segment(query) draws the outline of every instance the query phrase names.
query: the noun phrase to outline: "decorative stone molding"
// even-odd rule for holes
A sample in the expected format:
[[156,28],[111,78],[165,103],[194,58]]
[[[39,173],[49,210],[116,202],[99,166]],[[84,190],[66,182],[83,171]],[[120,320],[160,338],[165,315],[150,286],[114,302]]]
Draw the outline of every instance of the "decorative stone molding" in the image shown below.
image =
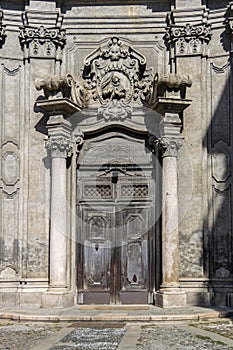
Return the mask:
[[188,23],[182,26],[172,24],[167,28],[166,39],[169,45],[173,46],[175,49],[175,54],[177,55],[194,54],[198,54],[202,53],[202,48],[203,44],[208,44],[211,38],[211,28],[210,24],[204,23],[191,25]]
[[122,40],[118,37],[112,37],[106,41],[87,57],[84,62],[85,63],[82,80],[76,80],[69,73],[65,77],[51,76],[36,79],[35,85],[38,90],[43,88],[46,99],[68,97],[81,109],[88,107],[98,108],[98,113],[102,115],[107,120],[112,119],[123,120],[131,113],[134,106],[141,106],[150,104],[152,96],[153,82],[154,78],[152,69],[146,69],[146,58],[129,45],[128,42]]
[[71,141],[63,137],[59,137],[57,138],[49,138],[49,139],[46,143],[46,147],[51,153],[51,157],[54,158],[66,158],[68,153],[71,149]]
[[128,42],[124,41],[118,37],[112,37],[106,41],[97,49],[93,52],[85,59],[84,80],[84,86],[89,92],[89,104],[95,104],[97,103],[101,105],[99,112],[107,119],[125,119],[131,111],[131,106],[136,105],[141,106],[148,103],[151,97],[152,84],[153,80],[153,74],[152,69],[146,69],[146,58],[140,53],[130,46]]
[[19,188],[19,184],[20,180],[19,176],[20,164],[19,150],[17,145],[10,141],[5,143],[2,147],[2,155],[1,164],[2,174],[0,180],[0,187],[2,187],[4,192],[9,196],[11,196],[17,192]]
[[162,153],[162,157],[178,157],[178,151],[182,145],[183,143],[183,139],[181,138],[172,138],[162,137],[159,141],[159,148],[161,149]]
[[36,27],[29,26],[25,26],[21,28],[19,36],[20,43],[24,50],[26,58],[29,57],[49,57],[54,58],[61,59],[61,50],[64,46],[66,42],[66,37],[65,30],[60,29],[59,27],[49,28],[45,28],[44,26]]

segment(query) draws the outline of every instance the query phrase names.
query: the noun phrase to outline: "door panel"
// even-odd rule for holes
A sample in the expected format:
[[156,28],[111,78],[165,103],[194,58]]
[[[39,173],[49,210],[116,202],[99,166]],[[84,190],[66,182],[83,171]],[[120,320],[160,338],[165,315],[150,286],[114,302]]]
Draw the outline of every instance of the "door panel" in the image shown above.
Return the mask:
[[78,277],[82,281],[78,283],[79,295],[83,296],[78,298],[84,303],[107,304],[147,304],[149,291],[148,282],[148,233],[150,213],[152,207],[152,203],[149,197],[150,189],[149,182],[146,177],[130,176],[125,172],[121,173],[114,171],[114,175],[108,171],[107,176],[101,175],[94,184],[85,179],[80,182],[79,187],[82,191],[81,200],[78,205],[81,219],[80,236],[81,241],[78,265],[79,270]]

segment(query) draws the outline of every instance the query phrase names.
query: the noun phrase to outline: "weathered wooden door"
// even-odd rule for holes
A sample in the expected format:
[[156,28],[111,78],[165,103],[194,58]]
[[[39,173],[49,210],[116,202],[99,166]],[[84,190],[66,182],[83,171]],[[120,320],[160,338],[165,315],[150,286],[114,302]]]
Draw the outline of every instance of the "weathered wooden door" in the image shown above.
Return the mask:
[[102,165],[94,164],[86,160],[78,170],[77,193],[78,199],[77,206],[78,220],[77,233],[78,240],[77,249],[78,271],[78,302],[86,304],[147,304],[148,302],[150,268],[148,259],[149,255],[148,238],[151,232],[151,224],[153,208],[153,193],[152,170],[151,165],[144,169],[131,162],[127,163],[120,159],[112,163],[108,162]]

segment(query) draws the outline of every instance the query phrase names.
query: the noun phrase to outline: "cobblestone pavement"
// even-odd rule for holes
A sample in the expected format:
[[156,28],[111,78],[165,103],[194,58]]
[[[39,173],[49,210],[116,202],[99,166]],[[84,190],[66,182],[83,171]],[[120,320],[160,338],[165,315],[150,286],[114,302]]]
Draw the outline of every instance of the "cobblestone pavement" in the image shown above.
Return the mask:
[[[0,320],[0,350],[29,350],[33,349],[46,350],[117,350],[121,341],[127,337],[127,329],[132,328],[132,324],[106,324],[57,322],[59,323],[47,322],[17,322]],[[126,350],[130,349],[141,350],[203,350],[207,349],[212,350],[233,350],[233,321],[230,319],[204,321],[196,322],[181,322],[149,324],[142,324],[137,328],[142,331],[134,335],[138,338],[136,348],[130,346],[126,348],[120,346],[120,348]]]
[[34,346],[42,341],[46,338],[57,333],[61,328],[66,325],[58,323],[57,324],[49,323],[37,323],[23,322],[1,321],[0,319],[0,350],[20,350],[33,349]]
[[215,322],[199,322],[193,323],[188,326],[184,324],[162,325],[142,326],[141,336],[138,340],[136,350],[146,350],[150,349],[157,350],[202,350],[206,349],[217,350],[233,350],[233,341],[229,340],[233,338],[233,322],[230,320],[219,320]]
[[116,350],[126,330],[125,326],[124,328],[119,329],[109,328],[98,329],[88,328],[78,328],[74,330],[60,341],[58,346],[53,347],[49,350],[72,350],[76,349],[89,350],[95,349],[110,350]]

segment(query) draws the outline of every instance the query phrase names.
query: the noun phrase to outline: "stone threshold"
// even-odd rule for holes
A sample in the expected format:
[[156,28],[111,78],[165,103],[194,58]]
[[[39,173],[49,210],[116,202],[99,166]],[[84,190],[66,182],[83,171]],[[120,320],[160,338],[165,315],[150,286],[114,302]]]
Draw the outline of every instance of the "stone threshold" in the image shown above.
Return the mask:
[[193,308],[169,310],[166,310],[158,308],[151,308],[146,310],[142,309],[125,309],[108,307],[102,306],[103,313],[99,313],[100,309],[81,309],[79,305],[78,307],[73,307],[66,309],[37,309],[33,308],[30,310],[29,308],[20,310],[0,310],[0,319],[7,319],[17,321],[32,321],[55,322],[59,322],[63,321],[70,322],[143,322],[162,322],[203,320],[208,319],[221,318],[233,316],[233,308],[222,309]]

